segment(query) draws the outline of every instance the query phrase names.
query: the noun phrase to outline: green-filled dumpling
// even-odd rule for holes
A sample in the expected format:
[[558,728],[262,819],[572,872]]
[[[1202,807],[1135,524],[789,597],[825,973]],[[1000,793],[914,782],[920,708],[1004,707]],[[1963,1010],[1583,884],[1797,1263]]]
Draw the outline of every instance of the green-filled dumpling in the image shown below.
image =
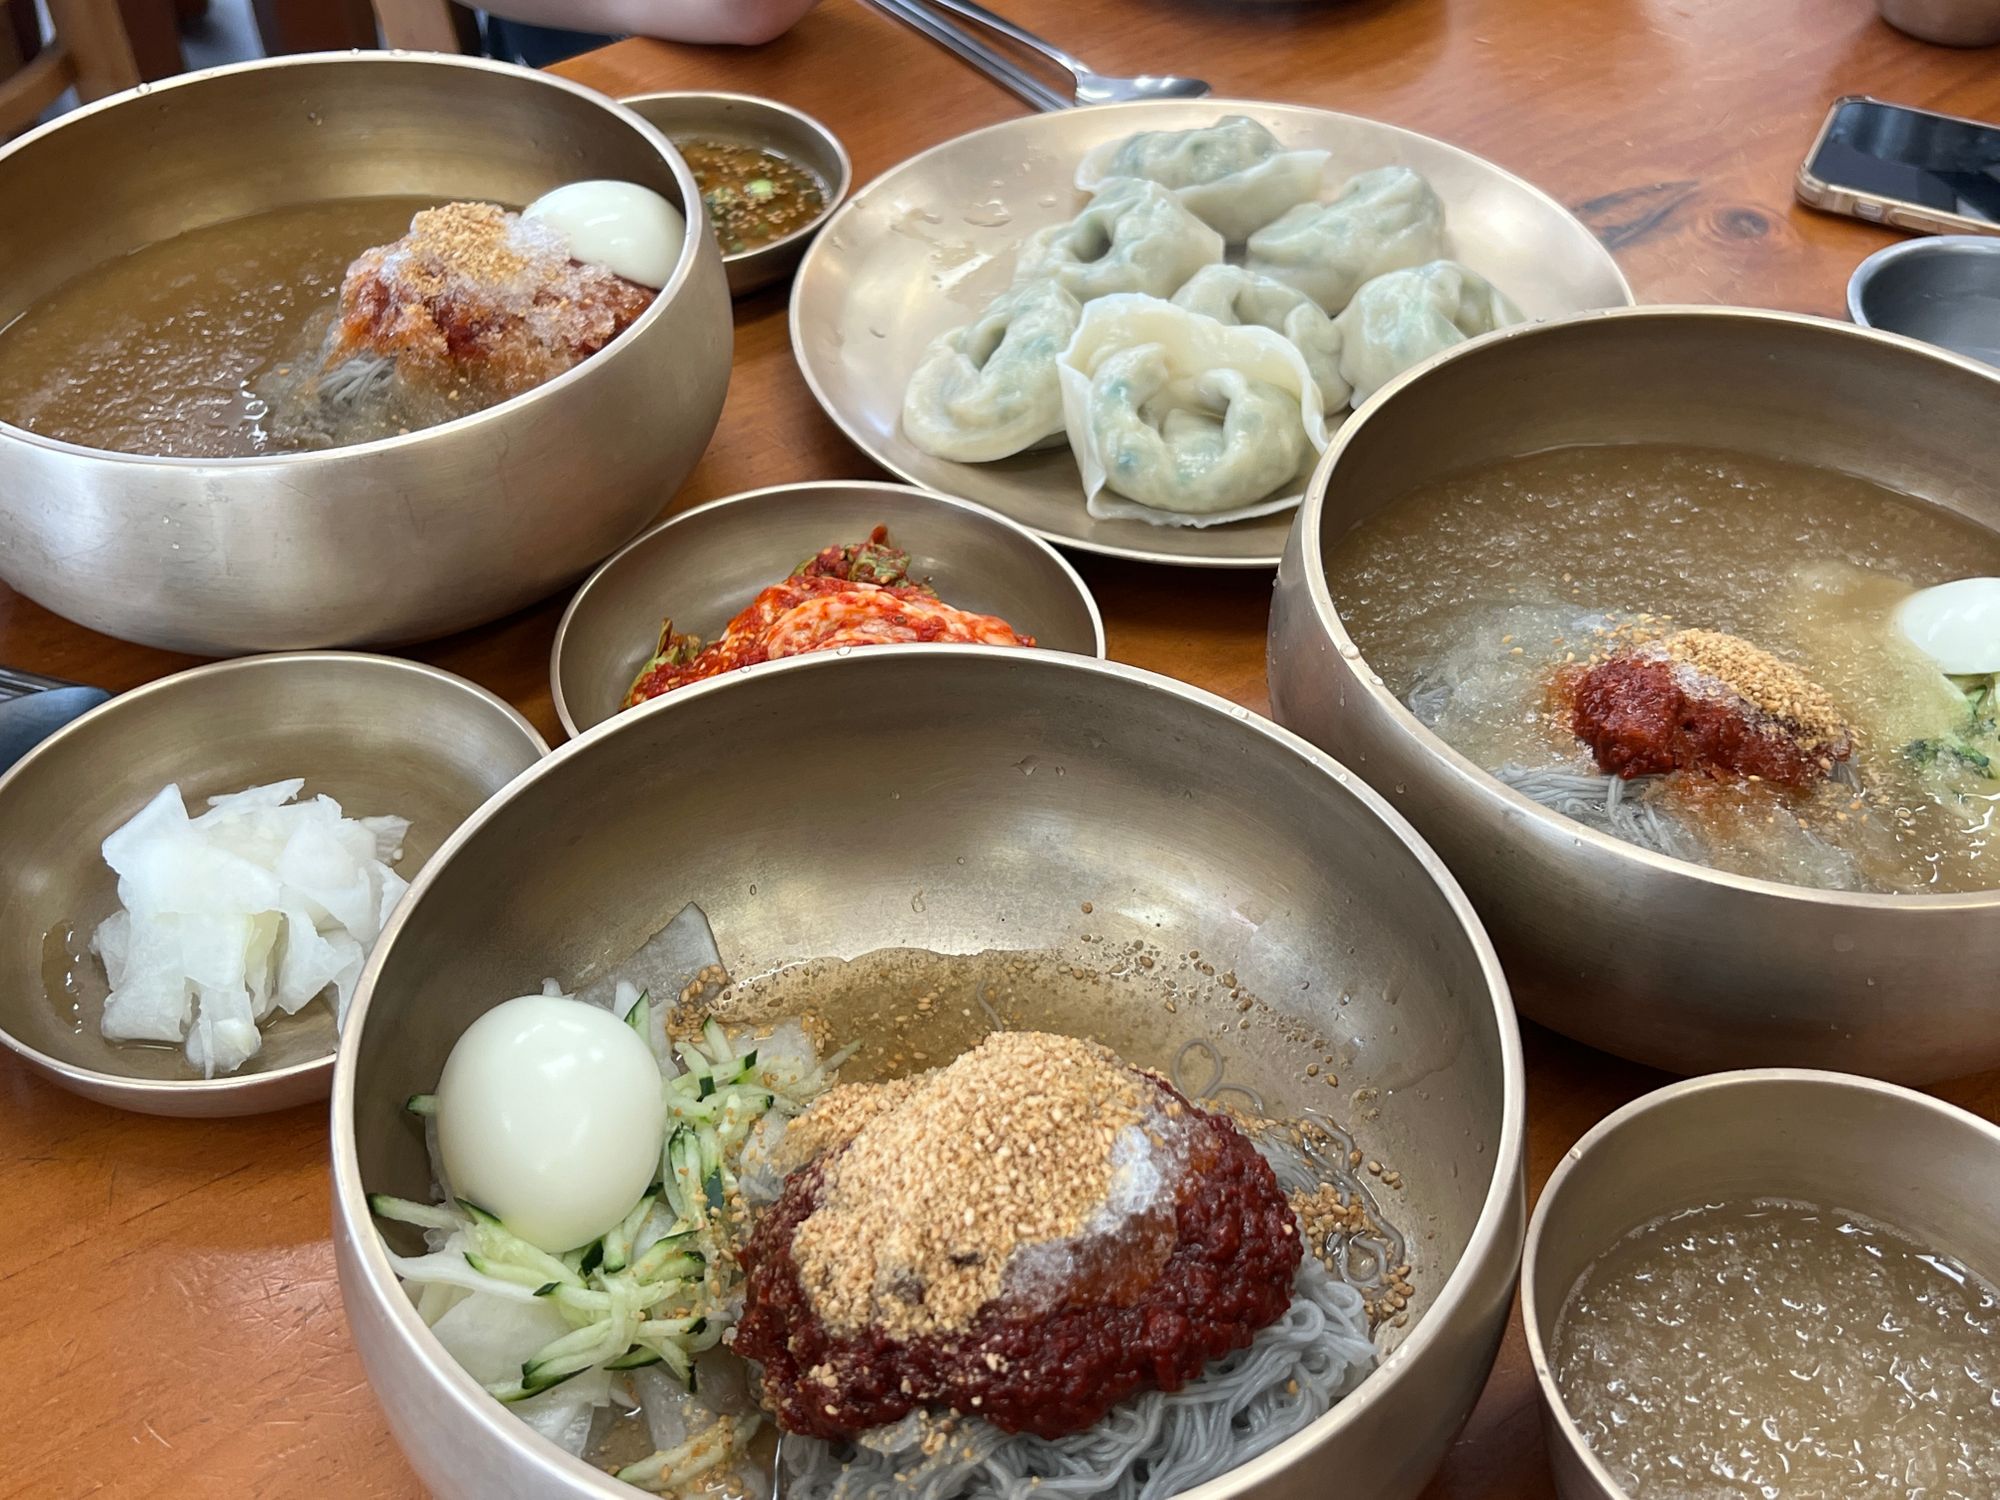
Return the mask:
[[1341,335],[1340,371],[1352,388],[1352,401],[1357,406],[1397,375],[1452,345],[1522,320],[1520,311],[1484,278],[1453,261],[1441,260],[1385,274],[1367,282],[1335,321]]
[[1232,115],[1211,126],[1189,130],[1144,132],[1102,143],[1084,156],[1075,178],[1078,188],[1094,193],[1113,177],[1149,179],[1172,191],[1183,204],[1232,243],[1239,243],[1292,207],[1317,197],[1330,153],[1318,149],[1288,151],[1266,127],[1246,116]]
[[1387,167],[1357,175],[1333,202],[1303,204],[1250,236],[1245,263],[1249,270],[1291,286],[1309,296],[1330,314],[1341,311],[1364,283],[1387,272],[1433,261],[1444,254],[1444,209],[1425,178],[1405,167]]
[[1022,246],[1016,269],[1016,282],[1052,278],[1081,302],[1119,293],[1142,293],[1165,298],[1202,267],[1222,259],[1225,247],[1222,238],[1159,184],[1139,179],[1121,178],[1109,181],[1073,220],[1036,232]]
[[1310,453],[1324,449],[1327,437],[1319,392],[1298,349],[1280,335],[1262,327],[1226,325],[1166,301],[1141,295],[1120,295],[1090,303],[1059,365],[1067,427],[1092,516],[1137,518],[1159,525],[1208,525],[1284,509],[1299,499],[1297,480]]
[[1021,283],[1002,293],[971,323],[944,333],[929,344],[905,389],[902,429],[914,446],[933,456],[960,462],[987,462],[1017,454],[1061,433],[1065,422],[1056,362],[1075,331],[1082,313],[1079,303],[1057,283],[1047,278]]

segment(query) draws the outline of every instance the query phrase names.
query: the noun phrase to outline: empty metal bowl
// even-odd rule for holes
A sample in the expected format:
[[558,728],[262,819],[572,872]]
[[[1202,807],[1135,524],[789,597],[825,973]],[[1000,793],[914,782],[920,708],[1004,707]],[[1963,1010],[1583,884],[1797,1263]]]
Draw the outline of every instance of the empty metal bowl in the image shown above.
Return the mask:
[[768,244],[722,256],[731,296],[740,297],[790,277],[814,236],[845,198],[852,184],[852,164],[845,147],[826,125],[802,111],[776,101],[749,95],[713,92],[660,92],[630,97],[620,101],[674,141],[697,140],[767,149],[805,169],[820,182],[826,202],[809,223]]
[[[1563,1307],[1586,1268],[1631,1230],[1678,1210],[1729,1199],[1785,1198],[1853,1212],[1898,1228],[1991,1277],[2000,1266],[2000,1204],[1986,1188],[2000,1173],[2000,1127],[1921,1093],[1844,1074],[1775,1069],[1721,1074],[1676,1084],[1643,1097],[1608,1117],[1571,1148],[1542,1191],[1527,1238],[1521,1286],[1523,1323],[1542,1398],[1548,1453],[1562,1500],[1622,1500],[1625,1494],[1573,1424],[1551,1370],[1550,1353]],[[1699,1305],[1687,1309],[1693,1323],[1702,1316]]]
[[0,235],[0,326],[83,268],[198,227],[290,204],[397,194],[521,205],[562,182],[597,176],[638,181],[684,206],[691,231],[679,265],[650,308],[613,344],[540,388],[469,417],[395,438],[320,452],[222,460],[142,457],[84,448],[0,422],[0,577],[23,594],[90,628],[155,646],[204,654],[421,639],[487,621],[569,584],[658,515],[705,448],[719,415],[730,369],[732,333],[724,278],[692,177],[659,133],[603,96],[550,75],[468,58],[361,52],[260,61],[177,77],[87,106],[0,149],[0,202],[36,205]]
[[1971,976],[2000,970],[2000,891],[1939,896],[1848,894],[1740,877],[1654,854],[1568,819],[1508,788],[1427,729],[1369,665],[1329,591],[1326,557],[1350,529],[1429,479],[1486,462],[1571,444],[1678,443],[1790,458],[1865,477],[2000,530],[2000,372],[1896,337],[1801,315],[1717,307],[1638,307],[1507,329],[1429,361],[1385,388],[1337,434],[1309,489],[1280,568],[1267,649],[1274,715],[1368,777],[1423,832],[1466,886],[1502,951],[1522,1012],[1581,1041],[1681,1073],[1751,1065],[1822,1065],[1917,1083],[2000,1066],[2000,992]]
[[[565,745],[472,818],[419,880],[373,956],[350,1015],[333,1092],[334,1240],[348,1316],[375,1392],[425,1486],[445,1500],[500,1495],[615,1498],[631,1492],[538,1436],[451,1361],[391,1272],[365,1193],[428,1194],[426,1149],[402,1102],[431,1086],[467,1024],[504,998],[605,973],[690,900],[704,907],[731,971],[758,975],[790,960],[907,947],[946,953],[1050,949],[1098,965],[1111,946],[1139,941],[1229,964],[1239,983],[1349,1056],[1337,1088],[1314,1086],[1303,1101],[1347,1118],[1370,1154],[1396,1162],[1419,1296],[1390,1356],[1357,1392],[1304,1432],[1197,1493],[1301,1500],[1324,1493],[1327,1473],[1369,1500],[1407,1500],[1421,1490],[1484,1384],[1510,1304],[1522,1225],[1523,1089],[1517,1030],[1496,960],[1450,875],[1381,798],[1322,754],[1246,710],[1167,678],[1072,654],[891,647],[770,662],[677,692]],[[1268,1024],[1229,1035],[1300,1070],[1288,1027]]]
[[337,1036],[330,1004],[317,1000],[265,1027],[263,1049],[235,1074],[204,1080],[175,1047],[112,1043],[97,1028],[105,985],[101,964],[85,948],[96,925],[117,908],[116,877],[103,861],[100,844],[168,783],[177,783],[192,811],[207,797],[299,776],[307,781],[301,796],[330,794],[350,817],[394,813],[412,820],[398,872],[411,878],[482,802],[548,751],[528,721],[486,690],[435,668],[388,657],[324,652],[249,657],[185,671],[122,694],[44,740],[0,779],[0,827],[5,829],[6,858],[0,861],[0,1042],[58,1085],[117,1107],[153,1114],[210,1117],[264,1112],[326,1097]]
[[1952,235],[1913,239],[1884,248],[1864,260],[1849,279],[1848,312],[1857,324],[1901,334],[2000,367],[2000,238],[1978,235]]
[[749,492],[685,511],[645,533],[605,563],[578,591],[558,628],[551,656],[552,694],[558,717],[573,736],[619,713],[635,676],[652,654],[666,616],[681,630],[711,639],[762,590],[829,545],[863,540],[877,525],[887,525],[891,542],[911,552],[913,577],[931,582],[945,603],[999,616],[1049,649],[1102,657],[1105,647],[1101,617],[1086,585],[1060,553],[1025,528],[970,502],[902,485],[864,481],[817,481]]

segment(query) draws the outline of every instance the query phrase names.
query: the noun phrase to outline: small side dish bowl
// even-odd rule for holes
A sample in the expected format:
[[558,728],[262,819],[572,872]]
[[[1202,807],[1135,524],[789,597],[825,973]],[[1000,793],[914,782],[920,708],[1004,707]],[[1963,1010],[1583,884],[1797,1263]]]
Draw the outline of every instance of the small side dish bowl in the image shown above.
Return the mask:
[[931,582],[945,603],[998,616],[1038,641],[1037,649],[1104,657],[1103,624],[1091,592],[1057,550],[1022,526],[968,501],[904,485],[864,481],[816,481],[763,489],[717,500],[674,516],[643,534],[603,564],[576,593],[558,628],[551,656],[551,693],[559,719],[570,736],[580,734],[620,712],[633,679],[651,655],[665,617],[671,615],[677,627],[711,640],[756,594],[829,545],[858,541],[885,524],[891,542],[911,553],[913,576]]
[[808,223],[772,242],[722,257],[731,294],[739,298],[790,277],[815,235],[845,198],[852,185],[852,163],[841,141],[819,120],[780,102],[749,95],[708,92],[660,92],[625,98],[622,103],[678,145],[684,139],[701,139],[768,150],[801,166],[819,181],[825,200],[820,212]]
[[[204,1080],[192,1071],[177,1047],[112,1043],[98,1033],[103,977],[84,947],[94,927],[117,907],[116,878],[101,858],[100,843],[169,782],[178,783],[192,809],[208,797],[292,777],[305,777],[304,795],[331,794],[350,816],[395,813],[412,820],[397,873],[412,879],[438,847],[488,798],[547,753],[547,744],[527,721],[493,694],[463,679],[419,663],[379,656],[323,652],[249,657],[185,671],[117,696],[49,737],[0,778],[0,815],[7,851],[0,876],[0,1042],[57,1085],[117,1107],[154,1114],[203,1118],[260,1113],[326,1097],[337,1039],[331,1005],[318,1000],[266,1027],[263,1049],[237,1073]],[[63,996],[65,971],[79,972],[88,996]]]
[[1839,1073],[1770,1068],[1721,1074],[1675,1084],[1643,1097],[1605,1119],[1572,1147],[1545,1186],[1528,1230],[1521,1284],[1523,1322],[1542,1401],[1550,1460],[1561,1500],[1624,1500],[1624,1492],[1575,1427],[1550,1368],[1556,1328],[1567,1299],[1588,1267],[1630,1231],[1678,1210],[1733,1197],[1793,1199],[1859,1214],[1895,1227],[1987,1275],[2000,1263],[2000,1205],[1990,1193],[1967,1190],[2000,1174],[2000,1127],[1909,1089]]
[[1913,239],[1881,249],[1860,263],[1848,283],[1848,309],[1854,323],[1904,335],[1962,355],[2000,366],[2000,238],[1981,235],[1949,235]]

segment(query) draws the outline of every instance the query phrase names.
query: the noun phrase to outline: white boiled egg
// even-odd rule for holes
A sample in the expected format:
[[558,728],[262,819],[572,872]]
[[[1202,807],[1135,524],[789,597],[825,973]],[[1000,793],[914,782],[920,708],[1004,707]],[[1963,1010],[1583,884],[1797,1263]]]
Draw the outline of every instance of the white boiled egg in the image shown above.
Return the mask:
[[1924,589],[1912,594],[1896,611],[1896,621],[1906,636],[1948,675],[1981,675],[2000,671],[2000,577],[1969,577]]
[[509,1230],[546,1251],[557,1254],[585,1244],[617,1225],[649,1187],[660,1169],[665,1110],[660,1069],[645,1041],[609,1011],[571,998],[539,995],[507,1000],[476,1020],[454,1044],[438,1084],[436,1122],[444,1168],[456,1195],[496,1215]]
[[685,241],[686,226],[683,214],[664,197],[638,184],[612,180],[586,180],[555,189],[526,206],[522,218],[543,222],[567,237],[572,259],[603,267],[632,282],[655,289],[663,287],[677,265]]

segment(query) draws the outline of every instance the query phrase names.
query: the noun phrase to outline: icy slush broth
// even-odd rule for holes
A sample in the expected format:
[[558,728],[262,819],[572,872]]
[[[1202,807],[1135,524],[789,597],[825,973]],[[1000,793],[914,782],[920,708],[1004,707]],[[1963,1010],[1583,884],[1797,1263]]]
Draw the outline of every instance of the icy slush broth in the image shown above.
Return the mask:
[[294,205],[195,229],[83,270],[0,329],[0,419],[45,436],[109,451],[172,457],[230,458],[330,445],[311,434],[274,432],[270,401],[318,350],[337,306],[342,275],[360,251],[401,238],[414,214],[437,200],[419,197],[384,197]]
[[1704,862],[1722,870],[1806,886],[1885,892],[1954,892],[2000,888],[1993,845],[2000,809],[2000,771],[1910,753],[1962,718],[1964,698],[1894,627],[1888,613],[1913,589],[1968,575],[2000,575],[2000,535],[1859,478],[1774,459],[1688,447],[1637,445],[1559,449],[1485,466],[1417,488],[1343,537],[1326,557],[1333,600],[1372,671],[1448,743],[1486,769],[1552,767],[1597,774],[1592,756],[1548,704],[1548,681],[1565,661],[1584,661],[1601,642],[1592,625],[1650,615],[1666,627],[1725,630],[1799,665],[1830,694],[1855,732],[1859,789],[1828,780],[1808,794],[1683,776],[1673,815],[1696,833]]
[[1587,1269],[1562,1311],[1554,1341],[1553,1373],[1570,1412],[1593,1451],[1633,1500],[1707,1500],[1712,1497],[1806,1500],[1988,1500],[2000,1492],[2000,1293],[1955,1261],[1869,1219],[1792,1202],[1762,1200],[1697,1207],[1636,1229]]

